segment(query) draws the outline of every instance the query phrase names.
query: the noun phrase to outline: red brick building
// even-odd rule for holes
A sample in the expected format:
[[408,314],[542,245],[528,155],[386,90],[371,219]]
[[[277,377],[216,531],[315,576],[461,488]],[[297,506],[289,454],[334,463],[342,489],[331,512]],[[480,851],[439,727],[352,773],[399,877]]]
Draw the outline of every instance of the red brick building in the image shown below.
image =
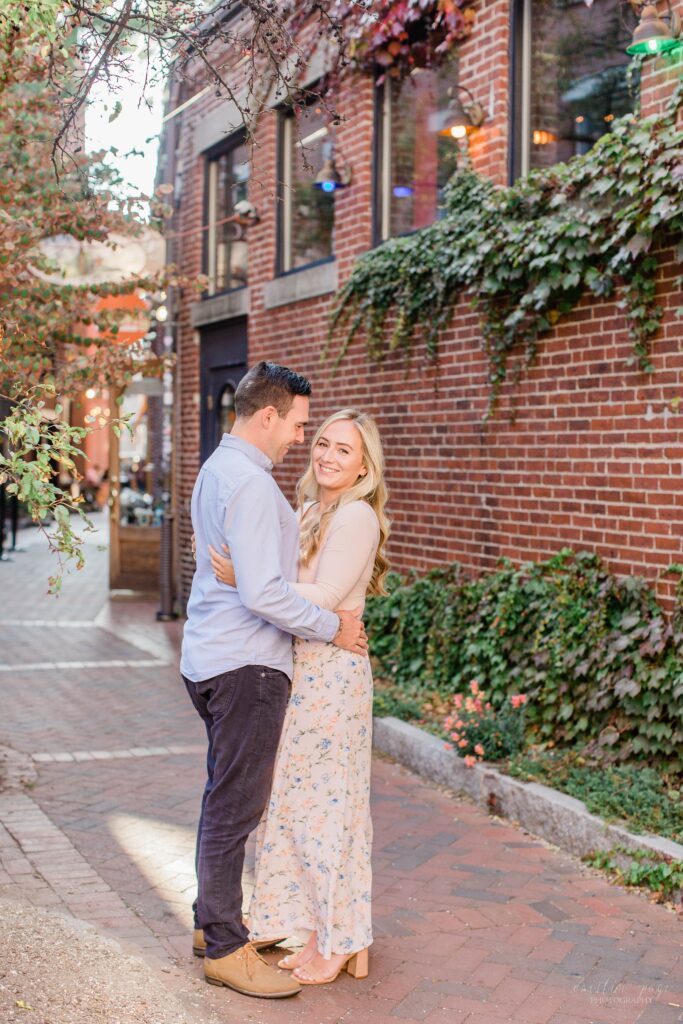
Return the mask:
[[[529,170],[585,151],[616,117],[632,108],[624,53],[634,22],[619,1],[481,0],[472,33],[444,70],[379,88],[371,75],[356,72],[343,79],[335,104],[344,121],[329,126],[322,108],[309,107],[296,132],[286,109],[275,107],[259,124],[252,153],[245,145],[235,107],[208,88],[170,87],[159,180],[175,183],[176,212],[170,226],[170,255],[187,273],[206,272],[211,280],[205,296],[176,295],[171,310],[177,352],[174,466],[178,597],[185,602],[192,573],[189,502],[196,472],[231,420],[231,394],[247,366],[264,357],[287,364],[313,380],[312,424],[341,406],[356,405],[376,416],[385,439],[393,530],[389,551],[396,568],[422,568],[457,559],[474,570],[490,568],[503,554],[517,560],[542,559],[564,546],[598,551],[614,570],[655,578],[670,562],[680,560],[683,522],[683,420],[670,404],[680,393],[680,271],[672,252],[662,259],[658,282],[664,322],[653,347],[654,375],[645,375],[630,363],[631,347],[624,318],[613,302],[587,298],[540,343],[537,361],[520,384],[504,388],[496,418],[483,424],[489,386],[477,316],[465,301],[456,308],[451,327],[442,338],[437,372],[418,343],[408,367],[399,353],[372,365],[360,340],[355,341],[336,376],[320,360],[331,302],[359,254],[391,236],[423,226],[438,216],[438,193],[451,170],[454,140],[435,135],[435,118],[458,81],[482,106],[486,120],[468,141],[475,167],[503,185]],[[655,58],[646,63],[640,90],[643,114],[662,105],[681,69]],[[260,216],[241,241],[222,227],[235,205],[248,199]],[[349,186],[330,194],[311,188],[315,175],[332,155]],[[289,495],[307,457],[304,451],[292,453],[278,475]],[[314,82],[324,68],[311,66],[307,82]]]

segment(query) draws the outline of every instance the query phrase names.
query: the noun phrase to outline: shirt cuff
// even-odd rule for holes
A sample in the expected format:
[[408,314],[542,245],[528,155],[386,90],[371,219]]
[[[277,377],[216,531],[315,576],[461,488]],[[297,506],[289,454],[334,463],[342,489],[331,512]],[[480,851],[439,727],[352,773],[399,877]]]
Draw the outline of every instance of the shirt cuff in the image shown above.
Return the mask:
[[330,620],[330,627],[329,636],[326,637],[326,641],[329,642],[333,641],[341,625],[341,621],[338,614],[329,612]]

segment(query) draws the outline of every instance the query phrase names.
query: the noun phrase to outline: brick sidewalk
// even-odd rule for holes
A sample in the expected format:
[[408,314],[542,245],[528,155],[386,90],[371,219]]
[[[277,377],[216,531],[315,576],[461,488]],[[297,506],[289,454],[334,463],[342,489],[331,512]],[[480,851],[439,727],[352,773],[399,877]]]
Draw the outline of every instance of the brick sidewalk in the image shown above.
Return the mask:
[[683,952],[680,926],[675,917],[641,897],[613,888],[569,857],[383,760],[375,759],[373,780],[375,941],[369,980],[359,983],[345,976],[332,986],[305,990],[298,998],[274,1003],[249,999],[201,984],[201,964],[189,955],[190,906],[195,886],[193,859],[194,832],[204,774],[202,729],[176,673],[179,624],[158,625],[153,603],[106,600],[106,554],[91,543],[86,570],[67,581],[59,600],[43,597],[49,561],[36,536],[27,533],[28,550],[0,568],[4,604],[0,614],[0,741],[29,758],[38,774],[33,787],[0,792],[0,896],[23,899],[36,906],[59,908],[87,921],[166,972],[168,986],[180,988],[197,1022],[217,1013],[227,1022],[338,1024],[396,1024],[400,1021],[426,1021],[430,1024],[613,1024],[672,1024],[683,1021]]

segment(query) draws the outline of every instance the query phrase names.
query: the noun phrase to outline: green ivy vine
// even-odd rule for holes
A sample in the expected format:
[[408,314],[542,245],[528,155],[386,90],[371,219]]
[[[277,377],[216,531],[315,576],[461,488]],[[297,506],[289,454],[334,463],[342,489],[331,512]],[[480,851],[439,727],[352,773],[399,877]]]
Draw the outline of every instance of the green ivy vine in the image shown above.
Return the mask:
[[615,296],[626,317],[633,346],[633,363],[651,373],[650,343],[661,323],[662,311],[656,300],[657,246],[679,241],[683,233],[683,130],[675,124],[683,96],[681,80],[662,115],[636,121],[631,114],[618,120],[588,153],[547,169],[533,171],[510,187],[501,188],[464,165],[447,185],[444,217],[427,228],[389,240],[358,258],[332,309],[326,355],[336,346],[335,365],[340,363],[356,335],[363,330],[370,359],[377,361],[391,350],[410,351],[418,331],[432,360],[437,358],[439,337],[451,320],[455,305],[466,291],[480,313],[484,348],[488,360],[490,392],[489,415],[509,371],[511,354],[520,354],[519,372],[534,359],[539,337],[548,331],[588,293],[600,298]]

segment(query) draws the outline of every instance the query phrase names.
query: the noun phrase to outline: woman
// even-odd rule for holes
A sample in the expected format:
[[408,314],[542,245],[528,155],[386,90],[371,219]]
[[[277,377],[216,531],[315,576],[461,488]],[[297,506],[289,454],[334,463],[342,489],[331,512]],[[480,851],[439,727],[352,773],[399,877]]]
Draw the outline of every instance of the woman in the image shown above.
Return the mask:
[[[295,639],[292,691],[276,761],[270,804],[257,832],[255,883],[249,915],[251,938],[256,941],[277,934],[311,933],[303,951],[284,958],[278,966],[291,970],[301,984],[323,984],[335,980],[343,968],[356,977],[367,977],[368,949],[371,943],[371,826],[369,799],[371,745],[372,681],[369,660],[325,643]],[[300,577],[293,589],[315,603],[331,609],[363,607],[366,592],[381,594],[388,567],[383,550],[390,530],[384,511],[386,499],[381,441],[373,419],[354,410],[343,410],[326,419],[312,441],[310,464],[297,489],[300,512]],[[230,562],[212,550],[213,567],[222,582],[235,585]]]

